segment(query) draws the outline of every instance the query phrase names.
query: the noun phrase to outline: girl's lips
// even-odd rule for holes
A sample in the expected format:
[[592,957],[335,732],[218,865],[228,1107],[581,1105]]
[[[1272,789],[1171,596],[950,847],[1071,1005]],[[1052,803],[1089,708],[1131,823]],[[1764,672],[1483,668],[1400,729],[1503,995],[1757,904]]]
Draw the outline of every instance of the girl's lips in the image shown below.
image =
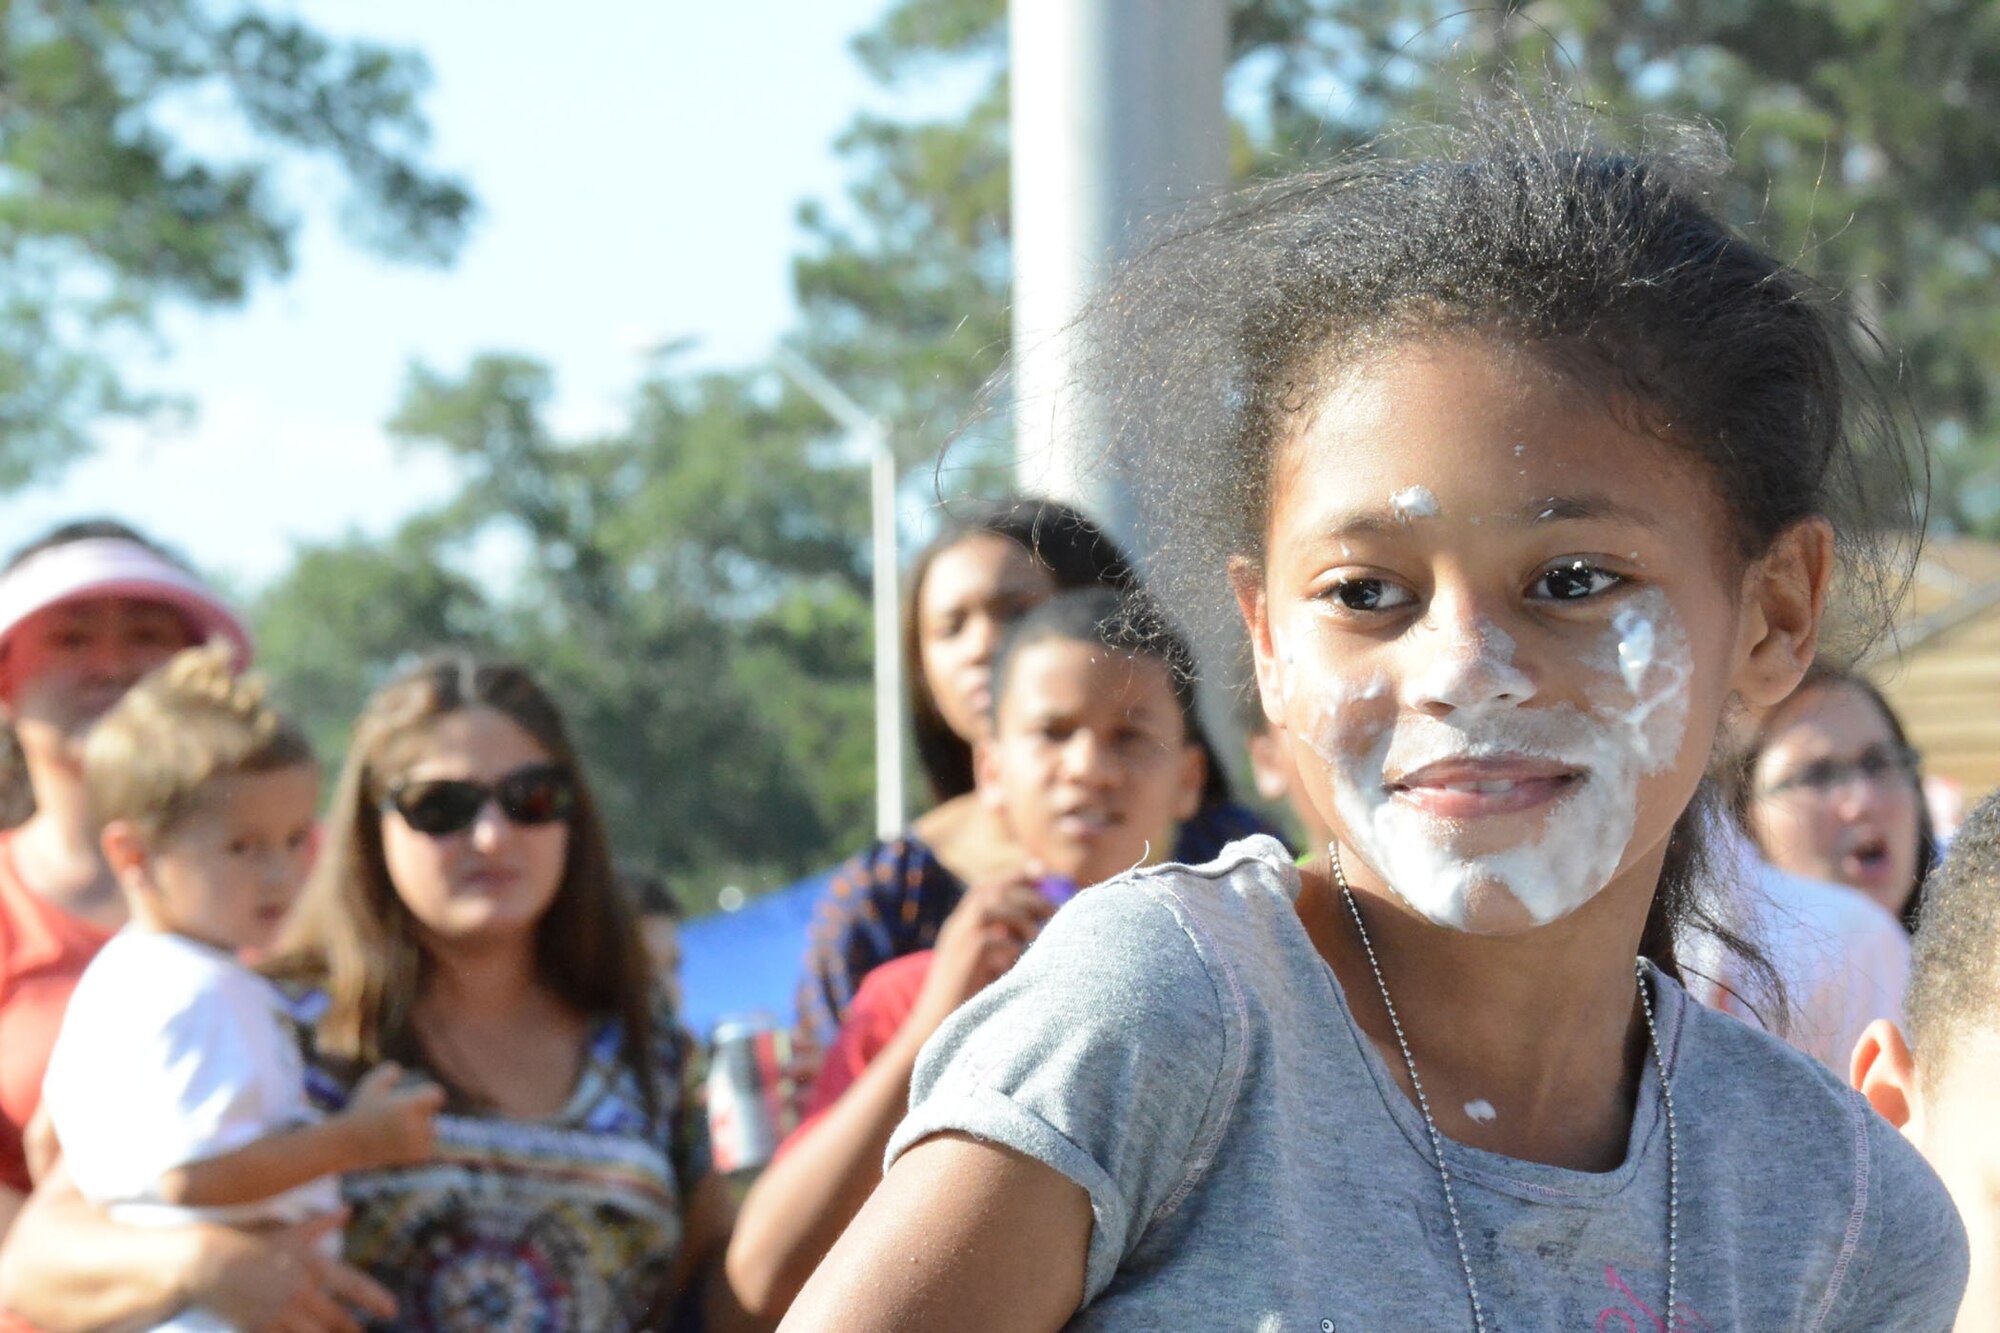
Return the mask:
[[1471,819],[1517,813],[1560,800],[1585,778],[1585,774],[1551,761],[1535,759],[1446,760],[1421,767],[1387,784],[1393,797],[1430,815],[1451,819]]

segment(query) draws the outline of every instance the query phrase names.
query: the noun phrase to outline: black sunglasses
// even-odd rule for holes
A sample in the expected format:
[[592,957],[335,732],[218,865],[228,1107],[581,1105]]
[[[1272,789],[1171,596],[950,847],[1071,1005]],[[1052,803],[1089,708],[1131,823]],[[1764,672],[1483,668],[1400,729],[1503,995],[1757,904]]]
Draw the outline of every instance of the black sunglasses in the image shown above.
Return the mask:
[[518,769],[489,784],[463,779],[404,780],[390,788],[381,806],[384,813],[393,810],[415,831],[437,838],[462,832],[473,824],[490,799],[495,800],[504,816],[515,825],[536,826],[567,820],[574,808],[576,792],[571,772],[558,764],[535,764]]

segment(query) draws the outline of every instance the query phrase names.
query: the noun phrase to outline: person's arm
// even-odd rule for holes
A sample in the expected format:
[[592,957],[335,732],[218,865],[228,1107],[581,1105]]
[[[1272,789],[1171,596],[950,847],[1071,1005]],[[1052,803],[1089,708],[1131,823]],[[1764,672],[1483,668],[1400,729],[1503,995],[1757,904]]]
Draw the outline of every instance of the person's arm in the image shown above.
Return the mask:
[[727,1180],[712,1173],[702,1178],[691,1192],[687,1206],[687,1224],[684,1265],[677,1281],[677,1290],[694,1289],[692,1308],[699,1311],[702,1333],[770,1333],[776,1320],[747,1310],[725,1274],[723,1258],[736,1220],[736,1208]]
[[[912,1075],[922,1046],[952,1012],[1010,967],[1052,909],[1022,875],[983,884],[970,891],[941,931],[929,971],[913,1008],[883,1047],[856,1053],[867,1067],[765,1172],[744,1202],[728,1255],[728,1273],[736,1294],[750,1310],[780,1317],[882,1179],[881,1166],[892,1134],[907,1109]],[[870,996],[866,982],[829,1062],[833,1069],[845,1068],[843,1047],[862,1041]]]
[[162,1203],[186,1207],[212,1207],[250,1204],[271,1198],[317,1179],[346,1172],[415,1164],[430,1159],[435,1147],[434,1118],[445,1102],[445,1093],[433,1083],[399,1086],[403,1071],[391,1062],[376,1067],[360,1081],[347,1108],[326,1120],[266,1135],[239,1148],[172,1168],[163,1175],[154,1190]]
[[807,1284],[780,1326],[780,1332],[905,1333],[946,1328],[973,1333],[1053,1333],[1075,1313],[1083,1297],[1092,1222],[1091,1202],[1082,1188],[1052,1168],[1010,1149],[955,1133],[929,1138],[901,1156]]
[[340,1225],[339,1214],[261,1234],[214,1226],[132,1227],[113,1222],[80,1195],[61,1167],[30,1196],[0,1251],[0,1306],[49,1333],[114,1333],[151,1328],[196,1303],[249,1333],[360,1333],[351,1308],[372,1317],[392,1318],[396,1309],[392,1296],[364,1274],[319,1252],[322,1238]]
[[1054,1329],[1109,1286],[1163,1209],[1201,1183],[1208,1159],[1199,1145],[1215,1143],[1232,1118],[1246,1046],[1224,998],[1233,979],[1216,975],[1188,923],[1187,908],[1171,870],[1096,886],[1060,910],[1018,964],[959,1008],[925,1046],[913,1077],[909,1111],[890,1138],[888,1174],[805,1286],[783,1327],[879,1330],[943,1327],[983,1330]]

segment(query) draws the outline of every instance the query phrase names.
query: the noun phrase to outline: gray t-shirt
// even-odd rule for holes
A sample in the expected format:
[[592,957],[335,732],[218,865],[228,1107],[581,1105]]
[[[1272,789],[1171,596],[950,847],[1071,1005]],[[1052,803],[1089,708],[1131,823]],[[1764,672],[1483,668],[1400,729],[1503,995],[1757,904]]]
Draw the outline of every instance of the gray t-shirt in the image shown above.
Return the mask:
[[[1471,1309],[1422,1120],[1352,1018],[1343,993],[1295,915],[1298,871],[1276,841],[1253,837],[1204,867],[1163,866],[1112,880],[1066,906],[1014,970],[961,1009],[925,1048],[888,1161],[927,1135],[957,1130],[1019,1150],[1083,1186],[1094,1210],[1084,1300],[1069,1329],[1337,1330],[1342,1333],[1471,1328]],[[1600,1175],[1521,1161],[1447,1142],[1459,1210],[1489,1328],[1518,1333],[1949,1329],[1967,1276],[1967,1241],[1944,1188],[1910,1145],[1819,1066],[1748,1025],[1689,1003],[1678,986],[1656,975],[1658,1025],[1675,1099],[1681,1153],[1677,1320],[1665,1320],[1668,1149],[1658,1079],[1647,1061],[1624,1164]]]

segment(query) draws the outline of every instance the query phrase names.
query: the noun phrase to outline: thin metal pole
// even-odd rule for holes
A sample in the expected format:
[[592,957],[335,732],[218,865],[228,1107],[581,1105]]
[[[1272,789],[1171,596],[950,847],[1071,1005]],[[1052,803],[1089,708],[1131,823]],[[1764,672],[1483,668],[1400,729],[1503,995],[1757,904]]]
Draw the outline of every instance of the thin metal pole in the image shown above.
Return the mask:
[[781,346],[773,357],[780,371],[838,423],[863,441],[870,454],[872,565],[872,592],[877,836],[886,839],[900,835],[905,829],[903,712],[900,650],[896,518],[896,464],[887,425],[862,407],[795,352]]

